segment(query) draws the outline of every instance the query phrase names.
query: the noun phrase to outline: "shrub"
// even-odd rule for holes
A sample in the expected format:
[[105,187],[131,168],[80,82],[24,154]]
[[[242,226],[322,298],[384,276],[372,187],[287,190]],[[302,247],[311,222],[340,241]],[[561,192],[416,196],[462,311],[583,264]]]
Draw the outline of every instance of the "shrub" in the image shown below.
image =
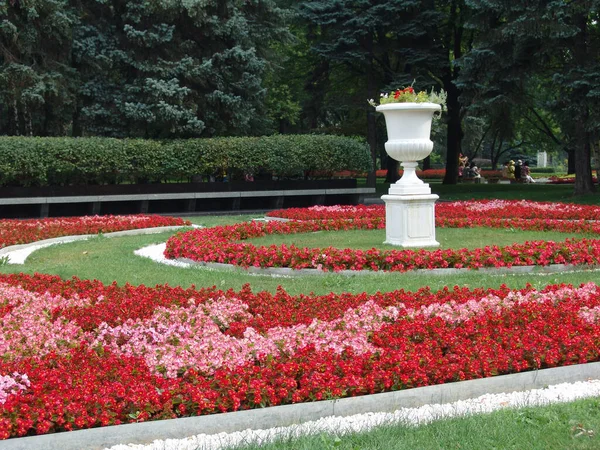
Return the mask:
[[193,177],[226,174],[234,177],[265,172],[280,178],[311,176],[330,176],[335,171],[348,170],[360,172],[370,170],[371,162],[368,148],[364,142],[354,138],[325,135],[276,135],[265,137],[229,137],[165,141],[134,139],[89,138],[5,137],[0,137],[0,186],[33,186],[138,183],[174,181],[190,181]]

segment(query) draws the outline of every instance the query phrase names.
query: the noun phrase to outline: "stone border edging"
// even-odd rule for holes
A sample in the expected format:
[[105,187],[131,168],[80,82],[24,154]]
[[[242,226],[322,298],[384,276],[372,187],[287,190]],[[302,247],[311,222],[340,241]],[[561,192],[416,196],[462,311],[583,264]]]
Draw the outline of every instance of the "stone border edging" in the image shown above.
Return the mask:
[[[137,229],[119,231],[115,232],[92,234],[64,236],[42,240],[24,244],[18,244],[4,247],[0,249],[0,257],[5,256],[9,256],[8,264],[22,264],[30,254],[39,249],[58,244],[73,242],[81,240],[85,240],[102,235],[109,238],[135,235],[154,234],[164,232],[173,231],[186,228],[190,228],[193,226],[166,226],[162,227],[156,227]],[[11,262],[10,254],[18,251],[23,253],[22,258],[22,262]]]
[[324,401],[279,406],[203,416],[112,426],[37,436],[14,438],[0,442],[0,450],[29,450],[35,448],[50,450],[98,450],[120,444],[149,444],[158,439],[179,439],[199,434],[212,434],[287,426],[331,416],[343,417],[370,412],[392,412],[401,408],[411,408],[431,404],[445,404],[489,394],[504,393],[543,388],[550,385],[568,382],[584,381],[600,378],[600,362],[553,368],[410,389],[399,391]]

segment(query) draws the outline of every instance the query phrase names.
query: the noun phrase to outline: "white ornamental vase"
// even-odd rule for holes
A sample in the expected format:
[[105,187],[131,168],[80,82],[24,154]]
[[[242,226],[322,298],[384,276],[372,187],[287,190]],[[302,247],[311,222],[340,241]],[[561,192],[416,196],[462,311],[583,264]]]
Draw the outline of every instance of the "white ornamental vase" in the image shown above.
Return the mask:
[[430,136],[433,115],[441,111],[441,105],[432,103],[389,103],[376,107],[377,111],[384,114],[389,139],[384,146],[389,156],[401,162],[404,169],[402,178],[390,186],[389,195],[381,196],[386,204],[386,239],[385,243],[405,247],[435,247],[439,246],[435,236],[435,202],[439,197],[431,192],[430,186],[418,178],[416,173],[417,161],[424,159],[431,153],[433,146]]
[[433,115],[441,111],[441,105],[433,103],[389,103],[377,106],[376,110],[384,114],[388,136],[388,140],[385,144],[386,151],[391,158],[401,162],[404,172],[400,180],[391,186],[389,191],[390,195],[414,195],[431,193],[430,187],[417,177],[416,170],[419,161],[427,157],[433,149],[433,143],[430,139],[431,127]]

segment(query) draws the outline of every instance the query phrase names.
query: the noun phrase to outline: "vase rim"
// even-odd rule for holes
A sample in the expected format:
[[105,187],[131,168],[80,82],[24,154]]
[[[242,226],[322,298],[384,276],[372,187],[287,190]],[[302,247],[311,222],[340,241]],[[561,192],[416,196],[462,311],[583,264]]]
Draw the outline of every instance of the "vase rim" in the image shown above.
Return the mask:
[[441,105],[436,103],[424,102],[420,103],[412,102],[397,102],[395,103],[387,103],[376,107],[376,111],[397,110],[430,110],[437,111],[441,110]]

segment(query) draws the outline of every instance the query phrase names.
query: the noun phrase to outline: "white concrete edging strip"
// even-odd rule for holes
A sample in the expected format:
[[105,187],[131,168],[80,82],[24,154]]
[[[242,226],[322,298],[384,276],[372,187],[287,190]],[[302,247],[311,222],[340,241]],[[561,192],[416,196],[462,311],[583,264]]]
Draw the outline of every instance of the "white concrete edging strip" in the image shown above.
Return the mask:
[[212,434],[288,426],[331,416],[344,417],[367,412],[392,412],[401,408],[412,408],[430,404],[446,404],[490,394],[515,392],[541,388],[567,382],[585,381],[600,378],[600,362],[561,367],[417,388],[378,394],[324,401],[281,406],[219,414],[105,427],[29,437],[15,438],[0,442],[0,450],[26,450],[35,449],[58,450],[97,450],[120,444],[149,444],[158,439],[179,439],[199,434]]

